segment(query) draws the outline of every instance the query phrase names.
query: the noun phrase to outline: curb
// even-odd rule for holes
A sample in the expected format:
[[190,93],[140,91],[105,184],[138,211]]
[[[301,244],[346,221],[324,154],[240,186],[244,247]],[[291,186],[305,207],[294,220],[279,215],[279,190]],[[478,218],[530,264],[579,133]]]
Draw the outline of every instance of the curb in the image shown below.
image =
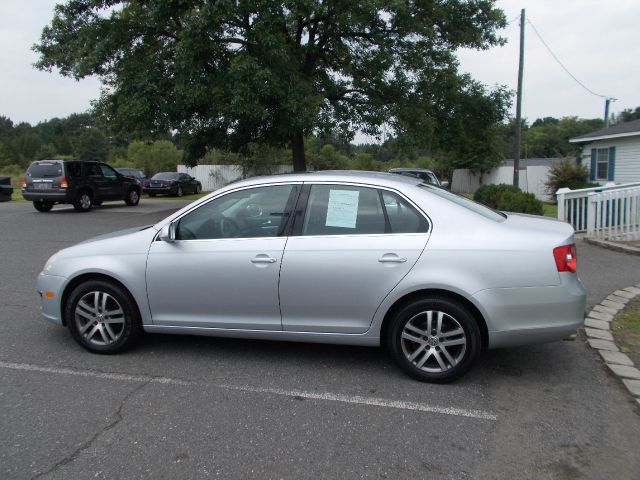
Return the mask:
[[613,242],[585,237],[582,239],[587,243],[596,246],[612,250],[619,252],[637,255],[640,255],[640,248],[623,245]]
[[634,398],[640,405],[640,371],[626,354],[621,352],[610,331],[612,322],[616,314],[626,306],[628,302],[640,294],[640,283],[620,290],[616,290],[588,313],[584,325],[588,343],[592,348],[596,349],[611,372],[619,378]]

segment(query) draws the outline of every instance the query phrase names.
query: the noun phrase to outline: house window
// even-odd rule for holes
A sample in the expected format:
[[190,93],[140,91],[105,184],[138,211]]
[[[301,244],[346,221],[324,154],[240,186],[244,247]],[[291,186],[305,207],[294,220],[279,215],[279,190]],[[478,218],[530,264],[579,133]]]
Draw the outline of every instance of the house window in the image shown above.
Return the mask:
[[597,151],[596,174],[596,180],[608,180],[609,158],[609,148],[598,148]]

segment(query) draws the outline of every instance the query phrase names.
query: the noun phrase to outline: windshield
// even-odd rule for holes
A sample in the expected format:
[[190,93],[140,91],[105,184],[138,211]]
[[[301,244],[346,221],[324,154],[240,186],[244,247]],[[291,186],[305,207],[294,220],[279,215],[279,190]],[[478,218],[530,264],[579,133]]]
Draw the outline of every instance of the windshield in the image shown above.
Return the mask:
[[178,173],[166,172],[161,172],[163,173],[158,173],[153,176],[151,180],[177,180],[178,178]]
[[489,219],[500,222],[507,218],[506,214],[492,209],[486,206],[464,197],[453,193],[442,188],[423,183],[418,186],[428,189],[432,193],[437,195],[483,216]]

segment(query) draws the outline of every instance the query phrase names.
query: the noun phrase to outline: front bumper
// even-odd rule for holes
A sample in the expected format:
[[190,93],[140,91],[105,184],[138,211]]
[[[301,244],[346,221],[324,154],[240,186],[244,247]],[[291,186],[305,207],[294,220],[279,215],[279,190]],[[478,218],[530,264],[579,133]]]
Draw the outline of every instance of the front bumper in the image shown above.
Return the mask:
[[585,312],[586,292],[576,274],[560,273],[561,283],[557,286],[488,289],[478,292],[473,296],[476,304],[483,307],[489,335],[489,348],[508,347],[561,340],[583,326]]
[[48,275],[44,273],[40,273],[38,277],[36,289],[39,295],[41,302],[41,314],[47,319],[59,325],[63,325],[61,304],[63,289],[66,282],[66,278],[52,275]]

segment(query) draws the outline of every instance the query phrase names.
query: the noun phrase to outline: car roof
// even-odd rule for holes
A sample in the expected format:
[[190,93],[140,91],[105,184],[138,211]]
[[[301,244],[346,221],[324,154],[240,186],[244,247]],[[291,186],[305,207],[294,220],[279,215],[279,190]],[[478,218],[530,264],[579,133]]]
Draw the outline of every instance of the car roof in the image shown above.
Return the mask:
[[398,168],[393,168],[389,170],[390,173],[394,173],[415,172],[422,172],[433,173],[433,171],[429,169],[420,168],[400,167]]
[[234,187],[286,182],[350,182],[355,183],[372,184],[394,188],[401,188],[410,185],[417,185],[423,182],[420,179],[383,172],[337,170],[333,171],[325,171],[294,173],[254,177],[230,184],[228,187]]

